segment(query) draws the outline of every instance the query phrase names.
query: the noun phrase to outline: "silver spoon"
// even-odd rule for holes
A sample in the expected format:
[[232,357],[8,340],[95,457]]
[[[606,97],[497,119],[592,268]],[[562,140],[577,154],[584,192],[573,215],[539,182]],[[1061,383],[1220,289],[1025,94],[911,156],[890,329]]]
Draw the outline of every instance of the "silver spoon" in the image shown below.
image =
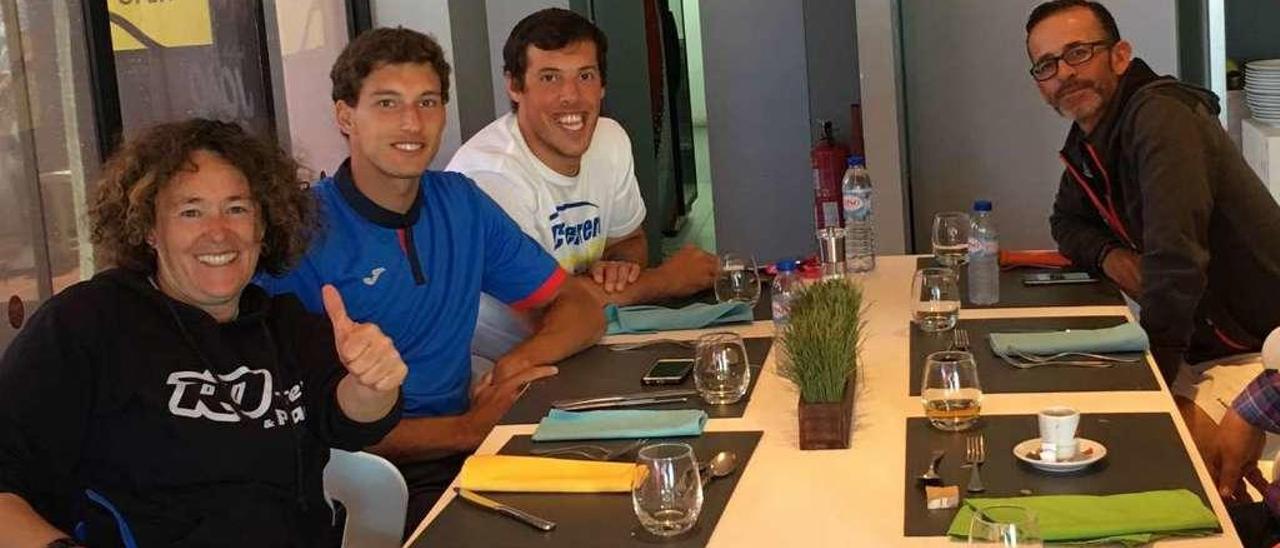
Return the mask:
[[931,463],[927,471],[918,477],[919,481],[927,485],[936,485],[941,484],[942,480],[941,476],[937,472],[937,466],[945,455],[945,450],[935,450],[932,455]]
[[736,468],[737,460],[735,452],[723,451],[716,454],[706,465],[707,473],[702,475],[702,484],[704,487],[713,479],[727,476],[733,473]]

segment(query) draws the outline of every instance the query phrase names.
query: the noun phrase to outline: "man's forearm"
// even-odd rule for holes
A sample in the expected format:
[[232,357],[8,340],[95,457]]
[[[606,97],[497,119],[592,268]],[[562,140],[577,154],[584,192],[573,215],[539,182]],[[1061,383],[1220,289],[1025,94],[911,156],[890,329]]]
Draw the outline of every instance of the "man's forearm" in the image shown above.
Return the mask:
[[[669,283],[663,269],[659,267],[642,271],[637,280],[627,286],[621,291],[610,293],[600,291],[596,294],[604,300],[604,304],[613,304],[617,306],[625,306],[658,302],[667,299],[687,296],[692,293],[683,291]],[[588,274],[581,279],[585,283],[593,283]]]
[[566,282],[559,296],[547,308],[541,318],[534,334],[511,350],[501,361],[517,361],[529,366],[553,364],[595,343],[604,333],[604,319],[601,306],[582,284],[591,283],[571,276]]
[[624,239],[608,245],[603,254],[602,259],[612,261],[625,261],[639,265],[643,268],[647,266],[648,248],[647,238],[642,230],[638,230],[635,234]]
[[376,445],[368,447],[366,451],[382,456],[395,463],[403,463],[434,459],[453,454],[472,451],[478,447],[491,428],[480,428],[472,422],[468,415],[461,416],[404,418]]

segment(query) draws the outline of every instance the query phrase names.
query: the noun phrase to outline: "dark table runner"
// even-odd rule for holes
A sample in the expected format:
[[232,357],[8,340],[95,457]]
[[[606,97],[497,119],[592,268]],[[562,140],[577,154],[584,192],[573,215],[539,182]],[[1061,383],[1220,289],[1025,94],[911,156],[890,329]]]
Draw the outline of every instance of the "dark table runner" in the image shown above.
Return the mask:
[[[1019,268],[1000,272],[1000,301],[993,305],[974,305],[968,299],[966,267],[961,267],[959,284],[964,308],[1001,308],[1074,306],[1124,305],[1125,301],[1117,288],[1108,280],[1104,279],[1096,283],[1037,286],[1027,286],[1022,283],[1023,275],[1046,272],[1061,272],[1055,269]],[[917,258],[917,268],[938,267],[933,256]]]
[[1060,474],[1040,471],[1018,460],[1012,453],[1013,445],[1039,436],[1036,415],[983,416],[977,427],[969,432],[949,433],[933,429],[925,418],[909,418],[907,426],[906,486],[904,535],[909,536],[944,536],[958,509],[927,510],[923,489],[914,478],[926,470],[933,450],[942,449],[947,452],[938,469],[945,484],[960,486],[962,504],[970,470],[962,468],[966,438],[972,434],[984,434],[987,453],[980,473],[987,490],[980,497],[1010,497],[1024,494],[1041,495],[1074,494],[1105,495],[1145,491],[1184,488],[1196,493],[1208,505],[1205,494],[1170,415],[1163,413],[1119,413],[1115,414],[1082,414],[1077,436],[1099,442],[1107,448],[1106,457],[1082,471]]
[[[1095,391],[1160,390],[1159,385],[1147,362],[1117,364],[1109,368],[1046,366],[1029,369],[1018,369],[1006,363],[991,350],[987,334],[995,332],[1040,331],[1068,329],[1094,329],[1118,325],[1128,320],[1119,316],[1012,318],[960,320],[957,328],[968,329],[971,344],[970,351],[974,356],[978,369],[979,380],[985,393],[1069,392]],[[925,333],[913,322],[910,337],[910,396],[920,396],[926,356],[933,352],[947,350],[953,338],[953,332]]]
[[[558,523],[557,528],[550,532],[539,532],[524,524],[457,499],[451,501],[412,546],[417,547],[520,547],[535,546],[600,547],[661,545],[680,547],[701,547],[707,544],[762,436],[760,431],[744,432],[709,432],[697,438],[679,438],[671,441],[692,445],[697,459],[706,460],[719,451],[731,451],[737,453],[738,469],[733,475],[712,481],[704,491],[704,501],[698,521],[691,531],[670,539],[661,539],[650,534],[641,527],[634,513],[630,493],[574,494],[544,493],[481,493],[486,496]],[[529,436],[516,436],[501,450],[500,454],[525,455],[533,445]],[[626,441],[602,442],[602,445],[622,444]]]
[[[596,345],[558,364],[558,375],[534,382],[503,418],[499,424],[535,424],[547,415],[553,401],[568,399],[680,388],[695,388],[692,373],[681,385],[647,386],[641,385],[641,379],[658,358],[685,358],[693,356],[694,349],[672,344],[657,344],[633,350],[614,351],[603,345]],[[773,341],[771,337],[743,338],[752,374],[748,391],[742,400],[733,405],[709,405],[695,395],[688,402],[629,408],[634,409],[704,409],[710,418],[734,418],[742,416],[760,376],[760,369],[767,357]]]

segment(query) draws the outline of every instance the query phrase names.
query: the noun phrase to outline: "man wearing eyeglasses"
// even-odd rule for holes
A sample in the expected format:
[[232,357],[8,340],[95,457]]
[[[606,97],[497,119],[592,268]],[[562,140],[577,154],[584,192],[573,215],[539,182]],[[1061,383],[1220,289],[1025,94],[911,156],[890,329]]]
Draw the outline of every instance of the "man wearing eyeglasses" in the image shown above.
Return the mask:
[[1189,402],[1194,401],[1216,422],[1236,392],[1209,397],[1207,385],[1185,364],[1258,351],[1265,336],[1280,323],[1280,208],[1220,125],[1218,98],[1209,91],[1155,74],[1145,62],[1133,56],[1133,47],[1121,38],[1114,19],[1103,5],[1087,0],[1056,0],[1039,5],[1028,18],[1026,47],[1031,61],[1030,74],[1046,102],[1064,117],[1074,121],[1060,155],[1065,167],[1050,220],[1052,233],[1061,251],[1079,266],[1101,271],[1141,306],[1141,322],[1151,339],[1153,354],[1166,381],[1171,383],[1185,414],[1206,417]]

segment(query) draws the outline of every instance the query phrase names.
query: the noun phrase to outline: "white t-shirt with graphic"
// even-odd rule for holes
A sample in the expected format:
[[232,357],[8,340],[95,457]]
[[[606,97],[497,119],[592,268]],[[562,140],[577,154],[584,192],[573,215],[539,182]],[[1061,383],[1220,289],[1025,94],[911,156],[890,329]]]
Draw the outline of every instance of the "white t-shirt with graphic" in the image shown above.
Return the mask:
[[641,226],[646,214],[635,175],[631,143],[624,129],[615,120],[600,117],[589,147],[582,158],[579,174],[574,177],[566,177],[546,166],[532,153],[518,128],[516,114],[508,113],[479,131],[459,149],[446,169],[460,172],[471,178],[513,218],[523,231],[541,244],[570,273],[581,274],[602,257],[608,239],[626,236]]

